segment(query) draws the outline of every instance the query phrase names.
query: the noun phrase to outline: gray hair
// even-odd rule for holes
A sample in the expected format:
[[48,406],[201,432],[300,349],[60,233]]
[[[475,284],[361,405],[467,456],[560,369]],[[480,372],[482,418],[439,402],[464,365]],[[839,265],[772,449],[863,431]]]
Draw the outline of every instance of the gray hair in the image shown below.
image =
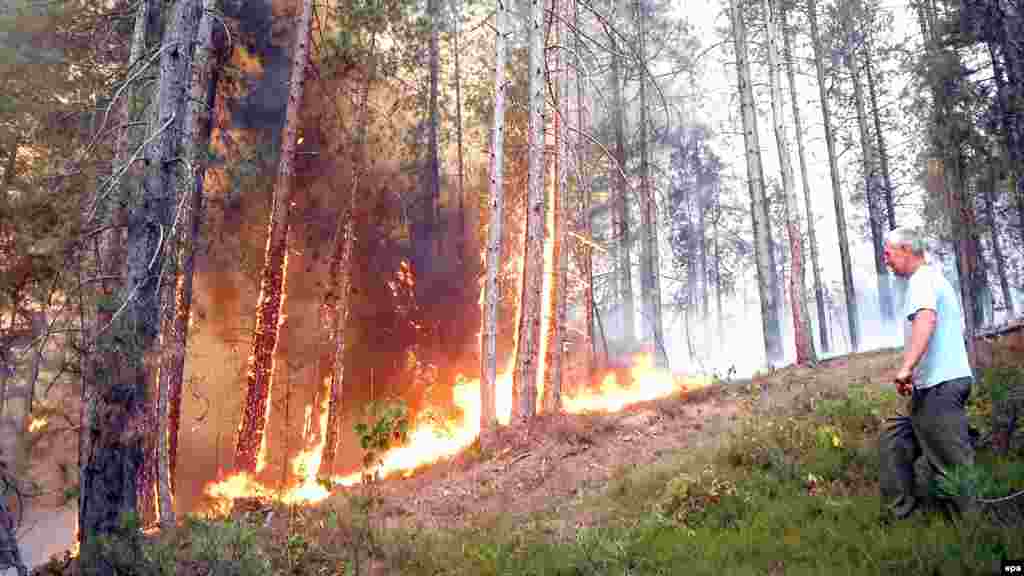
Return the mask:
[[925,255],[926,243],[919,232],[915,229],[908,227],[899,227],[889,231],[886,235],[885,242],[894,246],[898,246],[908,248],[914,255]]

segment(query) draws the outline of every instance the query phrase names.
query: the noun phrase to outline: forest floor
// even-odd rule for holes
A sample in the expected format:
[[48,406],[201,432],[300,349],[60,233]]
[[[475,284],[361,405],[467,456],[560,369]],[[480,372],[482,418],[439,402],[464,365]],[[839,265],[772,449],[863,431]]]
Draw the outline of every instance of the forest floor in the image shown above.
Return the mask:
[[[832,358],[813,367],[790,367],[744,380],[724,381],[610,414],[543,415],[527,425],[506,427],[452,459],[421,469],[409,478],[381,481],[370,488],[343,489],[313,508],[260,503],[246,512],[241,505],[227,518],[190,519],[177,533],[151,540],[147,561],[166,566],[136,573],[362,574],[673,574],[683,561],[697,573],[715,573],[715,562],[737,558],[739,568],[728,573],[860,573],[910,569],[911,573],[983,573],[999,554],[1024,558],[1020,526],[976,529],[971,537],[933,513],[891,530],[879,521],[877,489],[877,434],[885,418],[905,409],[905,401],[894,393],[891,381],[901,359],[897,349]],[[1024,452],[1005,459],[987,460],[992,476],[1019,489],[1024,481]],[[991,402],[983,391],[972,409],[972,424],[985,422]],[[947,572],[942,556],[954,551],[962,561]],[[1019,363],[1020,350],[1013,349],[994,364]],[[66,574],[61,562],[52,562],[39,573]],[[982,560],[964,559],[983,549]],[[986,347],[987,359],[1001,355]]]

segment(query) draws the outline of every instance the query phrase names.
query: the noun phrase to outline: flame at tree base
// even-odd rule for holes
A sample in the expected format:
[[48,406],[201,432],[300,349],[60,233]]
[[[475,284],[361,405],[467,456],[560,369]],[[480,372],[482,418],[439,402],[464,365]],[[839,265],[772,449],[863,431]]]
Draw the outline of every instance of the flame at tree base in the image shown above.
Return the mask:
[[[384,453],[377,472],[381,478],[398,475],[409,476],[417,469],[457,454],[475,442],[480,432],[480,382],[459,376],[453,389],[453,399],[460,416],[443,423],[432,421],[419,422],[409,433],[407,442]],[[319,428],[314,434],[318,441],[291,460],[291,469],[301,480],[297,485],[281,490],[270,488],[247,473],[239,473],[208,485],[204,491],[206,496],[221,504],[228,504],[238,498],[257,498],[280,501],[285,504],[318,503],[330,496],[329,486],[352,486],[362,482],[362,472],[332,477],[328,483],[316,479],[323,450],[327,419],[327,408],[325,404],[320,407]],[[687,390],[706,386],[710,380],[705,377],[683,377],[654,367],[653,357],[648,353],[635,356],[633,365],[629,370],[630,382],[619,382],[615,372],[608,373],[596,389],[587,389],[563,396],[563,409],[565,413],[617,412],[632,404],[659,399]],[[498,376],[495,384],[498,422],[506,426],[510,420],[512,400],[512,377],[510,369]]]

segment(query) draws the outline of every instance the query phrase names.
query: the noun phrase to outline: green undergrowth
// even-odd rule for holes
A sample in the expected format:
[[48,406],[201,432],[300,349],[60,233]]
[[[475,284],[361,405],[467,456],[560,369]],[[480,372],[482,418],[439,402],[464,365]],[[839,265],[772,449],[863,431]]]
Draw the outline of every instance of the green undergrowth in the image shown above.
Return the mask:
[[[528,574],[577,575],[629,574],[886,574],[992,574],[999,569],[1000,558],[1024,558],[1024,526],[997,522],[983,515],[955,516],[936,503],[903,522],[885,522],[878,493],[878,436],[888,417],[904,410],[905,401],[887,387],[861,383],[823,387],[811,386],[788,405],[750,413],[716,453],[676,453],[645,469],[626,468],[615,475],[602,495],[572,504],[578,517],[599,516],[602,520],[565,531],[565,513],[542,513],[519,525],[497,522],[487,527],[468,527],[442,533],[391,533],[382,549],[394,573],[470,575]],[[982,447],[975,470],[957,472],[945,488],[985,498],[997,498],[1024,487],[1024,455],[1019,452],[997,457]],[[984,432],[988,410],[971,409],[971,424]],[[588,507],[594,514],[579,514]]]

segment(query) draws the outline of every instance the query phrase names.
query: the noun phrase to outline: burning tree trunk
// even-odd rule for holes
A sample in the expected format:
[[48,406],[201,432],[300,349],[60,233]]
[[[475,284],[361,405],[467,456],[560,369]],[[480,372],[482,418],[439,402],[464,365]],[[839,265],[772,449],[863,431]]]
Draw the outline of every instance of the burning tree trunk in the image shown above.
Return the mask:
[[486,271],[481,349],[481,432],[487,431],[496,425],[496,355],[497,309],[498,294],[497,277],[501,252],[504,199],[503,194],[503,160],[505,101],[507,85],[505,78],[506,50],[506,26],[508,15],[504,0],[498,0],[496,8],[495,65],[495,85],[494,122],[492,142],[490,185],[490,208],[486,257]]
[[766,358],[769,363],[781,360],[783,356],[778,313],[779,309],[775,301],[775,294],[772,288],[776,283],[775,259],[772,249],[771,226],[765,193],[756,117],[747,47],[745,22],[738,0],[731,0],[730,4],[737,61],[738,83],[740,94],[749,189],[751,200],[755,255]]
[[262,466],[265,441],[265,429],[269,414],[271,389],[280,315],[284,301],[284,284],[287,261],[286,255],[289,226],[288,220],[292,189],[291,182],[305,72],[312,15],[312,0],[303,0],[302,10],[295,41],[288,101],[277,183],[275,188],[264,265],[261,275],[260,294],[257,309],[257,321],[247,375],[245,402],[236,442],[235,465],[239,471],[255,472]]
[[182,266],[180,276],[174,283],[175,293],[170,324],[164,335],[164,353],[159,375],[158,430],[157,434],[159,515],[161,526],[166,530],[176,525],[173,501],[177,446],[180,426],[181,398],[193,287],[195,256],[202,220],[204,178],[212,125],[210,111],[214,104],[217,81],[210,58],[213,45],[213,30],[216,6],[214,0],[203,0],[202,11],[193,55],[188,100],[185,110],[182,149],[188,174],[182,186],[183,205],[181,227],[175,241]]
[[541,299],[544,265],[543,259],[545,214],[544,165],[544,59],[543,22],[544,5],[542,0],[531,0],[528,24],[529,68],[529,124],[528,179],[526,215],[527,219],[523,255],[522,294],[519,313],[519,335],[513,384],[512,419],[532,418],[536,413],[538,347],[541,334]]
[[166,236],[173,227],[177,202],[175,180],[181,135],[182,113],[186,95],[186,74],[191,58],[188,48],[199,23],[195,0],[182,0],[176,3],[167,30],[167,47],[162,54],[158,87],[155,130],[147,150],[148,169],[145,182],[129,203],[126,250],[121,276],[125,280],[119,295],[121,303],[102,302],[100,307],[119,311],[113,315],[100,314],[96,355],[84,385],[93,389],[84,434],[87,438],[82,471],[79,522],[81,542],[81,566],[84,574],[110,574],[114,568],[105,560],[100,537],[121,534],[124,514],[135,514],[140,470],[144,462],[143,438],[153,425],[146,421],[147,394],[153,387],[153,372],[148,365],[160,332],[160,284],[167,258]]
[[803,137],[802,120],[798,102],[795,75],[795,69],[791,47],[791,34],[786,31],[785,20],[783,19],[782,31],[788,80],[791,97],[791,103],[795,126],[795,132],[805,205],[809,250],[813,275],[814,286],[820,341],[823,351],[828,351],[830,347],[824,300],[824,296],[820,272],[818,250],[811,196]]
[[849,326],[851,351],[859,351],[859,316],[856,295],[853,280],[844,204],[835,148],[835,138],[831,121],[831,114],[825,80],[823,50],[818,28],[816,0],[808,0],[807,11],[811,34],[811,43],[813,48],[819,94],[822,111],[831,180],[833,191],[834,205],[842,271],[847,317]]
[[847,65],[852,75],[855,102],[863,160],[864,177],[868,219],[875,262],[880,313],[884,322],[893,322],[895,314],[888,271],[884,262],[883,251],[882,213],[879,205],[881,188],[876,170],[875,155],[870,137],[865,106],[865,101],[860,76],[862,71],[856,47],[850,47],[847,54]]
[[778,32],[776,28],[776,19],[783,23],[783,34],[785,16],[776,11],[771,0],[763,0],[762,4],[767,22],[768,57],[773,121],[782,177],[786,220],[791,257],[790,280],[790,293],[797,364],[804,365],[816,362],[816,355],[813,338],[811,334],[804,287],[802,236],[799,225],[799,211],[785,125],[778,52]]
[[351,274],[351,260],[355,239],[354,221],[360,184],[366,160],[366,144],[369,120],[369,92],[376,75],[375,62],[376,33],[372,32],[370,42],[370,49],[367,57],[365,82],[359,105],[357,125],[352,150],[352,182],[347,205],[340,215],[332,242],[335,248],[329,267],[329,287],[323,303],[324,325],[329,329],[333,343],[332,367],[330,379],[326,436],[318,473],[321,479],[329,478],[332,472],[337,449],[342,409],[342,398],[345,368],[344,357],[347,325],[350,308]]

